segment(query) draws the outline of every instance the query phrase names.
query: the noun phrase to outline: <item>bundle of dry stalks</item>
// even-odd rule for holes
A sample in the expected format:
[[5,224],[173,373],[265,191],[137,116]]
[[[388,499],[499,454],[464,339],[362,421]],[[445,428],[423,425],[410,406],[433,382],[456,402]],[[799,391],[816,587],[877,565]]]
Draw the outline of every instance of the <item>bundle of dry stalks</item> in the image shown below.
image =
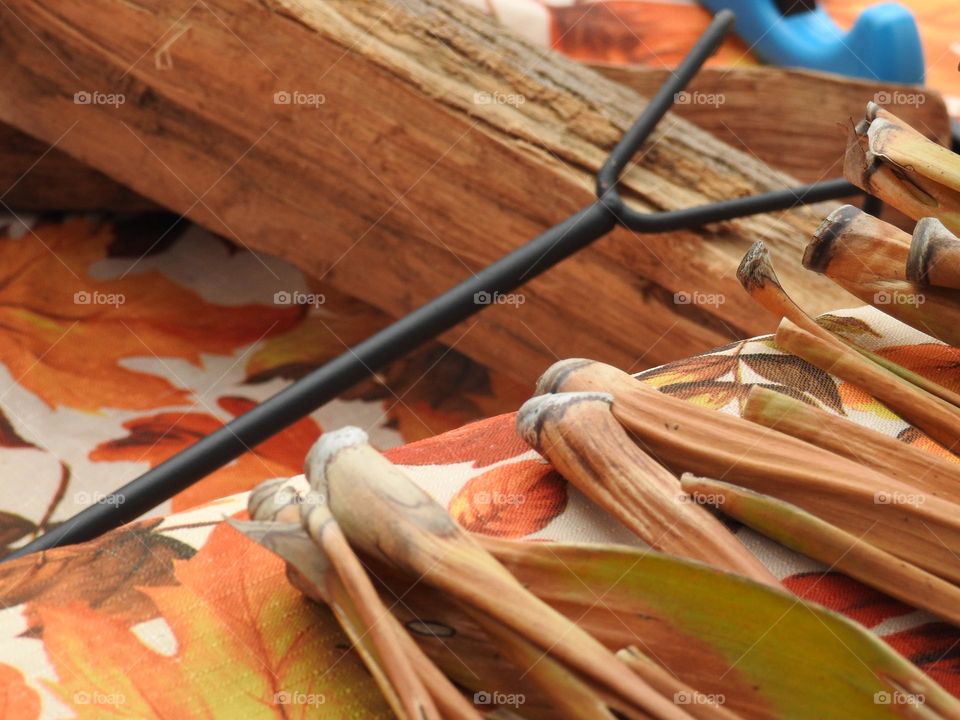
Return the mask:
[[[960,719],[960,703],[860,626],[792,595],[706,505],[791,549],[960,627],[960,396],[957,392],[856,344],[806,314],[783,289],[763,243],[756,243],[743,259],[737,277],[754,300],[781,319],[774,339],[780,348],[865,391],[955,455],[940,458],[787,395],[757,385],[749,391],[739,416],[716,412],[658,391],[615,367],[588,360],[565,360],[549,368],[517,415],[517,433],[574,486],[636,535],[643,548],[516,542],[471,535],[353,428],[323,435],[306,460],[307,489],[285,482],[266,482],[249,497],[252,522],[234,525],[287,561],[289,580],[307,596],[330,607],[398,717],[475,719],[484,715],[467,698],[476,689],[524,693],[530,702],[510,714],[530,718],[646,718],[903,717]],[[920,220],[913,237],[848,205],[827,216],[804,255],[803,265],[942,342],[960,345],[960,240],[952,234],[960,225],[960,162],[873,104],[847,152],[847,171],[864,186]],[[409,634],[405,622],[425,618],[457,630],[438,643]],[[923,702],[884,706],[875,701],[877,691],[922,694]]]
[[[936,220],[918,223],[912,240],[898,229],[848,205],[831,213],[818,228],[804,254],[803,263],[808,269],[826,275],[852,294],[925,333],[952,345],[960,344],[960,291],[950,287],[933,286],[936,278],[946,276],[951,283],[951,242],[960,243]],[[942,271],[936,258],[945,258]]]
[[930,140],[893,114],[872,102],[867,105],[865,117],[851,132],[845,156],[844,173],[850,181],[915,219],[934,216],[954,232],[960,231],[960,158],[948,149]]
[[[772,265],[768,251],[762,241],[757,241],[744,256],[738,269],[738,279],[753,299],[777,317],[788,320],[804,331],[828,344],[836,355],[843,358],[847,364],[880,378],[879,382],[896,382],[896,378],[906,383],[908,392],[914,386],[953,406],[960,407],[960,397],[957,393],[866,349],[846,342],[832,333],[803,311],[785,292]],[[860,213],[854,208],[841,208],[838,212],[848,217],[853,213]],[[885,369],[888,373],[879,372]]]
[[780,584],[759,561],[718,521],[704,508],[687,500],[678,478],[635,444],[611,412],[613,397],[606,393],[564,393],[536,396],[522,406],[517,417],[517,432],[566,478],[586,495],[621,521],[651,547],[672,554],[698,560],[776,586]]
[[640,446],[678,475],[688,472],[730,482],[785,500],[891,553],[944,578],[960,582],[960,506],[911,483],[903,482],[862,464],[780,432],[661,393],[621,371],[605,364],[584,360],[566,360],[552,366],[539,381],[538,393],[607,392],[613,396],[612,412]]
[[[645,548],[509,541],[470,535],[399,469],[367,444],[366,436],[354,427],[326,434],[307,456],[307,488],[297,481],[268,481],[251,493],[248,506],[252,521],[231,524],[287,561],[288,578],[308,597],[329,607],[400,720],[479,720],[493,708],[476,706],[477,695],[523,697],[508,717],[589,719],[696,718],[705,720],[766,719],[795,716],[960,718],[960,704],[933,681],[855,623],[784,591],[742,545],[698,504],[680,500],[708,492],[738,518],[821,560],[836,558],[838,566],[855,574],[864,568],[884,577],[876,586],[955,622],[958,590],[952,584],[854,536],[790,507],[721,483],[686,477],[683,484],[634,443],[637,438],[616,411],[637,388],[598,364],[570,363],[551,369],[540,389],[570,382],[611,384],[614,398],[590,392],[535,397],[519,414],[519,428],[585,490],[646,536],[678,526],[669,548],[734,571],[727,572]],[[922,712],[877,706],[873,697],[905,689],[924,698]],[[410,620],[454,630],[441,638],[410,633]],[[773,533],[762,521],[768,508],[788,520]],[[793,542],[793,535],[816,529],[810,542]],[[844,554],[841,546],[852,537],[857,548]],[[797,662],[798,640],[806,657]]]
[[[277,482],[265,483],[250,498],[251,523],[235,523],[241,530],[285,559],[291,582],[310,598],[329,605],[399,718],[482,718],[468,691],[522,692],[531,701],[515,715],[531,718],[667,718],[882,717],[869,693],[923,689],[925,703],[905,708],[906,716],[960,719],[960,704],[857,625],[786,593],[775,576],[706,508],[706,504],[795,551],[960,626],[960,463],[941,459],[767,388],[752,388],[740,418],[706,409],[661,392],[606,364],[570,359],[551,366],[517,416],[517,432],[570,482],[638,536],[643,549],[503,541],[471,535],[352,428],[325,435],[307,457],[308,490]],[[756,300],[782,318],[777,345],[871,392],[950,449],[960,444],[960,411],[953,393],[842,339],[804,313],[782,289],[762,244],[754,246],[740,267],[740,280]],[[808,252],[809,264],[852,282],[866,282],[903,266],[910,247],[903,237],[867,217],[845,209],[832,243],[819,242]],[[410,635],[405,623],[425,618],[460,631],[436,644]],[[856,656],[827,649],[836,638]],[[724,701],[690,703],[682,698],[723,697]],[[869,263],[857,264],[857,255],[877,249]],[[794,652],[801,637],[804,656],[798,665]],[[760,642],[769,649],[755,658]]]

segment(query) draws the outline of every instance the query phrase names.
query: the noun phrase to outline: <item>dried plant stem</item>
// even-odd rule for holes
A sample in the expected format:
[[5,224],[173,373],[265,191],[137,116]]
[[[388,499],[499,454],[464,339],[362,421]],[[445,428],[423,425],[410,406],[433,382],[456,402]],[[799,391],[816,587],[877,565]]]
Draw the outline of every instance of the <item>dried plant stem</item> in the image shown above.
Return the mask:
[[939,218],[950,229],[956,231],[960,228],[960,158],[945,148],[929,140],[894,115],[870,102],[864,121],[855,127],[848,141],[844,165],[844,174],[849,180],[915,219],[931,216]]
[[737,271],[738,279],[751,298],[775,316],[781,318],[788,318],[809,332],[830,342],[837,343],[841,341],[819,325],[796,304],[784,290],[773,267],[768,250],[762,241],[757,241],[748,250],[742,259]]
[[[645,660],[622,651],[617,657],[663,695],[696,689],[708,695],[674,702],[694,717],[729,718],[731,713],[772,720],[786,714],[813,717],[876,718],[875,692],[903,689],[924,697],[923,717],[958,717],[958,702],[924,674],[857,623],[793,595],[693,561],[675,558],[645,548],[521,541],[474,536],[522,584],[607,645],[619,649],[638,643],[685,684],[674,690],[676,681],[637,665]],[[527,679],[520,684],[501,650],[516,645],[516,634],[480,633],[451,596],[399,573],[395,567],[365,553],[360,556],[384,590],[404,599],[403,618],[429,618],[458,631],[444,640],[427,641],[439,664],[468,688],[526,693],[522,714],[531,718],[609,718],[605,708],[581,704],[580,714],[557,711],[550,702],[556,694],[568,695],[570,681],[589,687],[557,663],[554,672],[542,676],[550,690],[544,695]],[[239,529],[296,567],[324,555],[298,522],[230,522]],[[277,489],[278,516],[299,515],[299,502]],[[364,639],[348,617],[336,616],[362,653]],[[294,554],[285,540],[295,536],[295,541],[314,550],[306,557]],[[530,670],[534,673],[553,660],[538,650],[541,660]],[[714,695],[728,714],[713,712],[710,695]],[[445,718],[454,716],[437,700]],[[638,718],[638,713],[622,713],[617,717]],[[297,478],[290,483],[302,487]]]
[[795,504],[852,533],[867,536],[871,542],[942,577],[960,581],[960,516],[957,505],[922,493],[883,474],[805,442],[736,417],[703,408],[659,392],[612,366],[585,360],[569,360],[553,365],[538,383],[538,392],[608,392],[614,396],[613,414],[646,450],[677,474],[687,472],[729,480]]
[[387,609],[358,558],[347,543],[336,522],[315,493],[307,496],[314,507],[312,533],[301,525],[300,496],[290,483],[280,480],[261,484],[249,495],[248,510],[254,522],[232,524],[287,561],[287,573],[293,585],[310,598],[329,606],[348,635],[393,711],[404,720],[455,718],[459,720],[477,720],[481,717],[414,642],[393,614]]
[[876,155],[884,158],[899,167],[908,168],[910,171],[955,191],[960,191],[960,158],[949,149],[927,138],[898,117],[872,102],[867,105],[865,120],[870,150]]
[[813,335],[836,346],[837,352],[852,356],[856,353],[907,382],[955,406],[960,408],[960,395],[932,381],[889,360],[837,337],[820,325],[800,308],[787,294],[780,283],[763,242],[757,241],[746,253],[738,270],[738,277],[742,285],[756,302],[781,319],[786,318]]
[[[302,490],[288,480],[262,482],[251,494],[247,508],[256,523],[233,523],[241,530],[288,561],[287,572],[293,584],[308,597],[329,605],[357,648],[393,708],[398,706],[396,691],[387,680],[380,657],[369,648],[369,633],[360,623],[354,601],[331,568],[326,553],[309,533],[323,533],[329,524],[337,525],[317,493],[310,493],[304,498],[296,494]],[[499,641],[498,651],[523,667],[537,665],[530,675],[532,681],[546,675],[545,694],[557,701],[556,684],[563,681],[565,689],[558,699],[566,702],[572,717],[593,717],[599,720],[615,720],[599,695],[534,647],[489,618],[471,615],[493,641]],[[443,716],[452,720],[478,720],[482,717],[411,637],[391,612],[383,620],[391,625],[410,664],[427,689]],[[375,566],[378,579],[389,573],[389,567],[367,558]],[[319,508],[309,513],[302,513],[302,506],[305,501]],[[301,515],[307,515],[307,528],[301,527]]]
[[[354,427],[323,435],[307,458],[307,475],[315,491],[324,495],[349,541],[361,551],[382,559],[446,594],[473,615],[503,626],[518,637],[517,652],[528,642],[539,649],[542,660],[560,663],[581,679],[613,697],[613,707],[624,713],[666,718],[684,718],[689,716],[638,678],[601,643],[533,595],[471,537],[457,525],[443,509],[390,462],[367,444],[366,435]],[[304,510],[308,519],[316,509],[304,504]],[[562,686],[553,689],[555,695],[566,689]],[[532,668],[524,668],[533,679]]]
[[617,518],[648,545],[663,552],[698,560],[778,588],[780,583],[751,552],[744,547],[722,524],[701,506],[688,502],[677,478],[635,444],[611,412],[612,395],[602,393],[562,393],[536,396],[522,406],[517,417],[517,432],[535,449],[547,458],[560,473],[586,495]]
[[953,345],[960,344],[960,292],[945,288],[920,287],[906,279],[911,249],[907,235],[891,225],[876,219],[848,205],[833,212],[821,223],[803,256],[803,267],[825,275],[862,300],[877,306],[921,331]]
[[524,673],[526,679],[540,687],[563,717],[573,720],[581,718],[596,718],[600,720],[618,720],[622,718],[646,718],[647,714],[625,709],[616,716],[610,709],[616,702],[604,697],[597,689],[563,664],[546,655],[542,649],[520,636],[511,628],[503,625],[483,613],[466,611],[486,633],[499,653],[516,668],[527,669]]
[[960,462],[942,458],[844,418],[819,409],[785,394],[759,386],[753,386],[749,392],[740,415],[745,419],[790,435],[863,464],[915,488],[955,503],[960,503]]
[[685,474],[682,488],[693,494],[709,498],[721,511],[775,541],[913,606],[930,612],[960,627],[960,588],[878,548],[862,538],[845,531],[789,503],[727,483]]
[[916,387],[911,386],[884,369],[868,362],[856,354],[840,352],[833,343],[828,343],[793,324],[790,320],[783,319],[776,333],[776,342],[779,347],[803,359],[817,367],[865,390],[955,454],[960,450],[960,409]]
[[907,233],[850,205],[845,205],[829,214],[816,230],[812,241],[805,249],[803,260],[804,267],[834,279],[840,278],[856,282],[875,279],[906,280],[906,264],[910,249],[911,238]]
[[408,661],[428,691],[436,706],[445,720],[481,720],[483,716],[463,695],[450,680],[417,644],[395,616],[390,614],[388,622],[392,625]]
[[905,181],[904,174],[901,170],[883,162],[867,151],[867,140],[865,136],[860,136],[856,127],[851,126],[847,141],[843,173],[848,180],[870,194],[880,198],[913,219],[936,213],[939,206],[937,200],[909,181]]
[[910,251],[906,267],[906,278],[921,286],[934,286],[955,289],[960,289],[960,238],[953,234],[938,219],[930,217],[919,220],[914,230]]
[[[349,634],[354,645],[365,658],[367,666],[383,688],[381,678],[383,658],[367,658],[371,633],[357,632],[359,613],[354,606],[356,596],[348,592],[347,587],[332,569],[329,556],[317,538],[313,538],[301,524],[301,491],[296,482],[279,479],[262,483],[253,490],[248,500],[248,511],[254,522],[241,529],[275,552],[287,561],[287,571],[297,588],[316,601],[329,605]],[[392,613],[380,604],[382,611],[378,615],[397,639],[404,656],[429,693],[442,717],[451,720],[480,720],[482,716],[424,652]],[[321,532],[329,524],[336,524],[332,517],[326,518],[326,507],[312,517]],[[396,698],[395,690],[388,683],[384,696]]]
[[639,676],[667,697],[685,696],[691,700],[686,706],[693,717],[699,720],[735,720],[740,716],[718,704],[700,701],[697,692],[685,684],[663,667],[650,658],[633,645],[617,651],[617,656]]
[[383,602],[361,563],[347,541],[339,526],[325,508],[313,508],[310,535],[328,558],[353,602],[362,624],[371,637],[379,655],[381,665],[398,697],[402,708],[401,717],[416,720],[442,717],[433,700],[408,658],[409,645],[402,643],[401,638],[405,633]]

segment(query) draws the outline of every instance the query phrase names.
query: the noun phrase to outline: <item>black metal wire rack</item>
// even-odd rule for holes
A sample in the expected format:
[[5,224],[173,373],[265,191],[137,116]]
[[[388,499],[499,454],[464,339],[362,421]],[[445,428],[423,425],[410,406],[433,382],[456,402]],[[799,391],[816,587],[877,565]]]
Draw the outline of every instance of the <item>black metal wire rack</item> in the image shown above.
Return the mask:
[[338,356],[239,417],[7,556],[7,560],[63,545],[89,540],[136,518],[293,424],[368,376],[478,312],[483,306],[474,299],[480,293],[507,293],[599,239],[619,225],[638,233],[657,233],[701,227],[705,224],[861,194],[861,190],[841,178],[671,211],[642,213],[628,207],[619,193],[618,184],[622,172],[673,104],[675,99],[719,45],[735,21],[733,13],[725,11],[719,14],[615,147],[597,175],[597,200],[466,280]]

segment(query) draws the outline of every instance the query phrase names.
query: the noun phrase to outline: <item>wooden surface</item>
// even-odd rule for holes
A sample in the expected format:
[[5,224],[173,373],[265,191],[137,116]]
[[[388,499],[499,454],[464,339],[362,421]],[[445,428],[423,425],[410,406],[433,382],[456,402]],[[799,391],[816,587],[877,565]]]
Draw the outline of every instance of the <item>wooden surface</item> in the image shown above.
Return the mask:
[[[927,136],[949,145],[950,129],[945,105],[939,93],[929,89],[871,82],[829,74],[780,68],[750,67],[704,68],[689,86],[685,97],[674,106],[674,112],[720,139],[807,183],[840,174],[848,120],[861,117],[867,101],[879,98]],[[127,211],[155,207],[152,203],[61,151],[0,122],[0,187],[10,189],[3,199],[11,208],[27,210],[102,210]],[[594,70],[649,97],[670,77],[668,69],[638,66],[594,65]],[[797,152],[798,142],[804,151]]]
[[0,201],[15,212],[28,211],[86,211],[97,210],[132,211],[156,209],[155,204],[56,148],[51,148],[50,143],[37,140],[8,125],[0,123]]
[[[794,176],[807,183],[842,175],[844,150],[851,119],[856,123],[862,118],[868,101],[875,101],[890,109],[932,139],[946,145],[950,144],[950,125],[944,101],[936,91],[920,87],[878,83],[824,73],[769,67],[744,67],[722,68],[708,67],[699,72],[675,107],[675,113],[734,147]],[[595,65],[602,74],[635,90],[641,95],[652,96],[669,76],[669,70],[658,68]]]
[[[638,95],[569,60],[528,46],[456,0],[293,1],[212,0],[204,3],[106,0],[11,0],[0,13],[0,120],[37,136],[149,198],[251,248],[285,256],[312,273],[398,317],[592,201],[594,172],[644,103]],[[800,268],[801,250],[827,208],[820,206],[719,224],[700,231],[647,237],[620,230],[523,289],[523,305],[494,305],[444,339],[472,357],[531,381],[558,356],[591,356],[632,370],[723,344],[732,337],[772,330],[772,323],[741,290],[734,274],[742,254],[756,238],[765,240],[791,293],[811,312],[856,303],[848,294]],[[675,116],[669,116],[623,180],[624,197],[641,209],[673,208],[790,185],[795,182]],[[75,104],[74,92],[123,93],[123,104]],[[277,92],[324,96],[316,106],[274,103]],[[675,302],[675,293],[687,293],[695,303]]]

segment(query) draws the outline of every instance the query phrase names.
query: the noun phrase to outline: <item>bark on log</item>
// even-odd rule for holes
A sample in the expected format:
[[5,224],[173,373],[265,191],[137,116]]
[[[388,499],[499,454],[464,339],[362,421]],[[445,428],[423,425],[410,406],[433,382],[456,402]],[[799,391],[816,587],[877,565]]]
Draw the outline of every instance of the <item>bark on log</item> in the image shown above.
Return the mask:
[[[594,172],[644,103],[639,95],[569,60],[525,44],[457,0],[261,0],[175,0],[8,0],[0,14],[0,119],[62,148],[139,193],[249,247],[279,255],[398,317],[591,201]],[[734,275],[742,253],[756,238],[765,240],[792,295],[814,313],[857,302],[829,282],[801,270],[801,250],[827,208],[821,206],[718,224],[702,230],[647,237],[620,230],[525,287],[523,306],[495,305],[444,339],[475,358],[531,382],[556,357],[589,356],[633,370],[719,345],[733,337],[772,330],[773,323],[741,290]],[[674,208],[791,185],[794,181],[676,117],[669,116],[623,180],[624,198],[645,210]],[[123,104],[75,104],[76,92],[123,93]],[[716,294],[716,304],[676,303],[677,292]]]
[[[867,101],[878,99],[893,107],[909,123],[943,145],[950,143],[950,126],[945,104],[938,92],[925,88],[872,82],[837,75],[771,67],[703,68],[688,88],[686,101],[677,102],[674,112],[731,145],[756,156],[765,163],[808,183],[839,173],[849,118],[861,116]],[[96,210],[129,211],[155,209],[156,205],[55,148],[0,122],[0,187],[4,201],[15,210],[48,211],[73,211]],[[646,96],[654,94],[671,72],[660,67],[592,65],[602,74]],[[797,152],[798,136],[804,152]]]
[[155,204],[47,143],[33,138],[8,125],[0,123],[0,201],[15,212],[72,211],[108,210],[118,212],[157,210]]
[[[687,96],[674,106],[675,113],[731,145],[807,183],[842,175],[844,150],[851,119],[859,121],[869,100],[891,109],[934,141],[950,146],[950,124],[945,104],[939,93],[928,88],[876,82],[817,72],[769,67],[734,67],[730,68],[704,68],[687,87]],[[669,69],[594,65],[595,70],[643,95],[653,95],[669,75]]]

